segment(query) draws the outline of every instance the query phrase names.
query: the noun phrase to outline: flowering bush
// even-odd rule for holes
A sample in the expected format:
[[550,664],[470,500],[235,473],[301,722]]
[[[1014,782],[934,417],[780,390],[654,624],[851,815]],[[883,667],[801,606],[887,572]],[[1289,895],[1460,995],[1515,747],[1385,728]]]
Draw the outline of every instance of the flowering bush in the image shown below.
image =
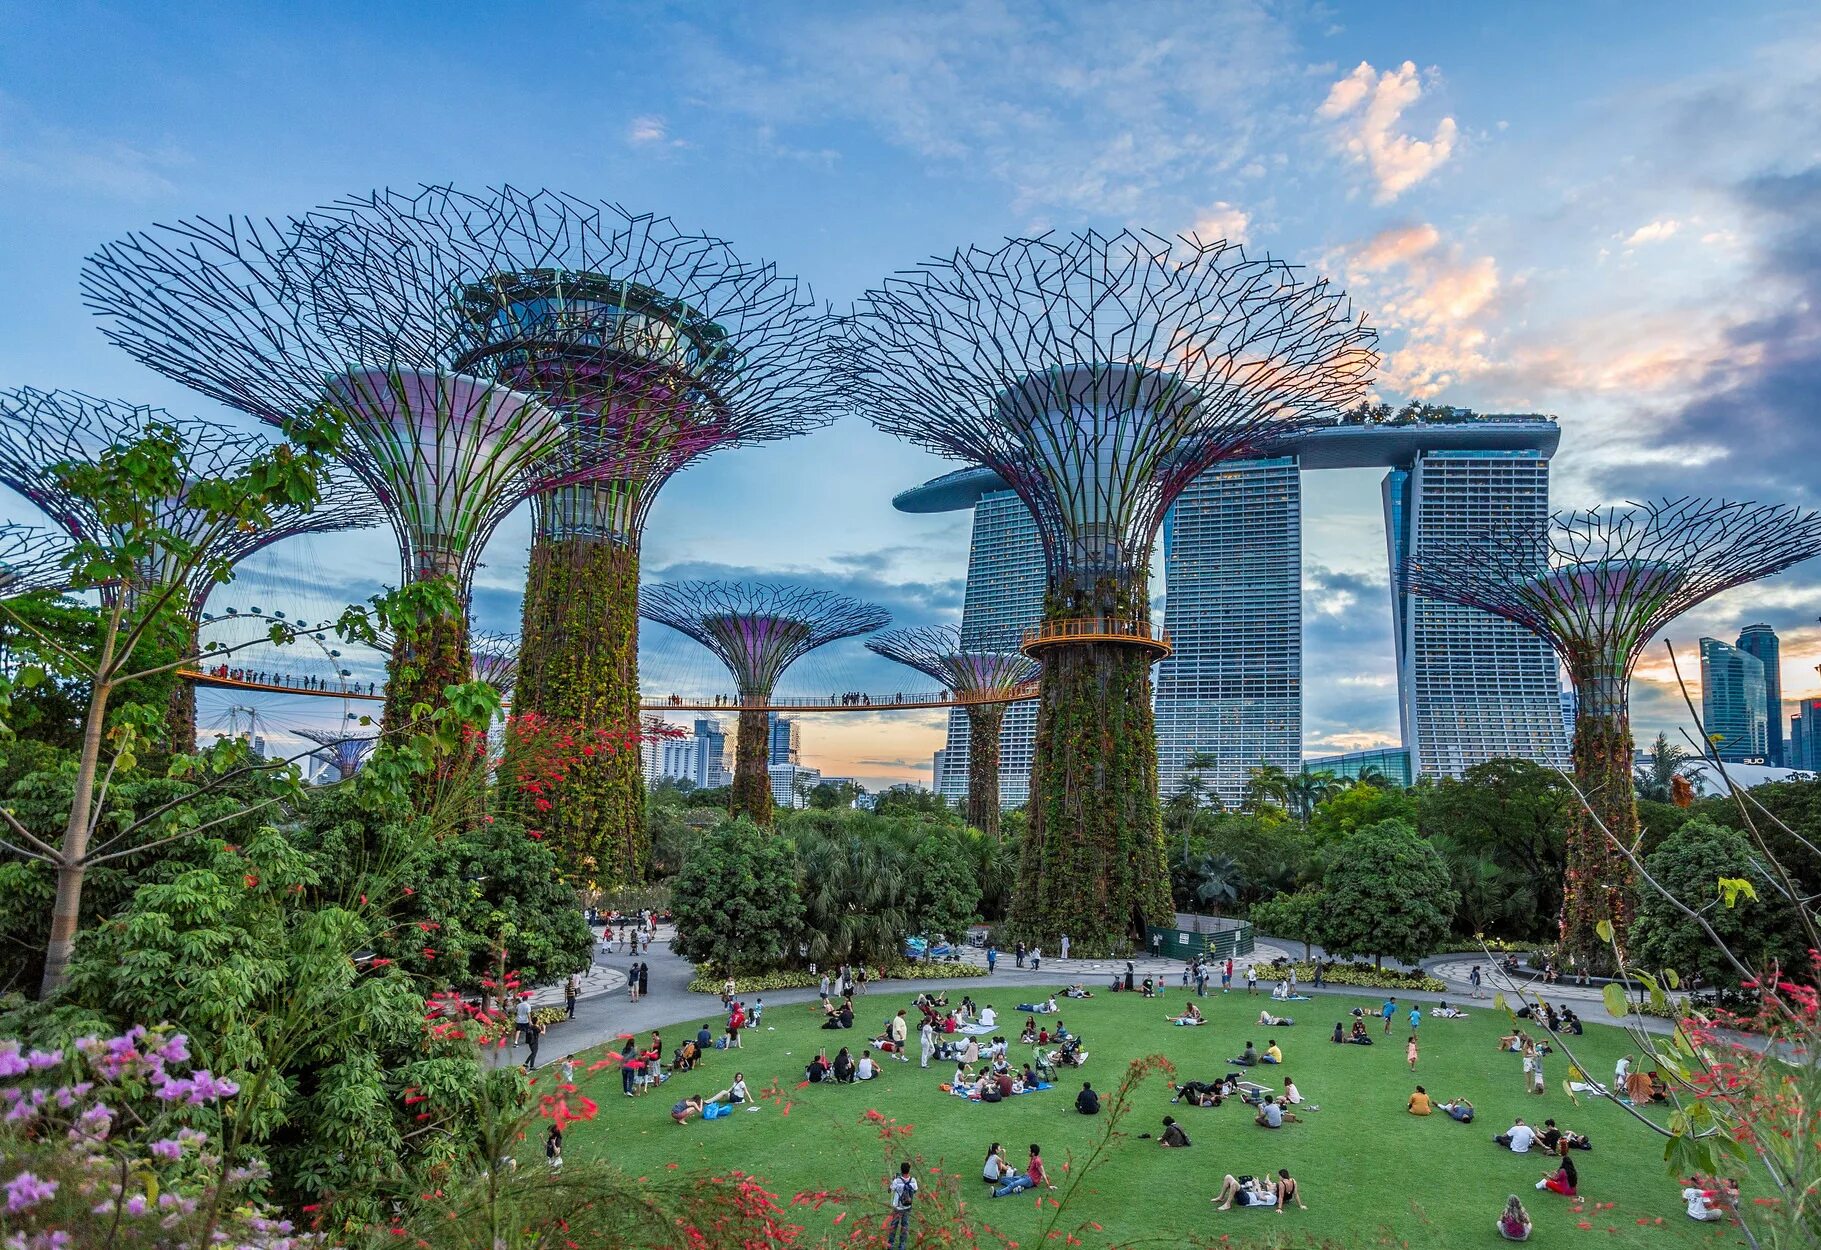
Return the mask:
[[0,1233],[8,1250],[53,1250],[87,1243],[86,1233],[105,1226],[112,1246],[190,1248],[225,1243],[254,1250],[296,1250],[316,1242],[267,1210],[258,1197],[266,1167],[257,1157],[223,1158],[220,1145],[223,1104],[240,1092],[235,1083],[189,1064],[188,1041],[182,1034],[136,1027],[119,1037],[79,1039],[70,1050],[28,1050],[17,1040],[0,1039],[0,1157],[4,1157]]

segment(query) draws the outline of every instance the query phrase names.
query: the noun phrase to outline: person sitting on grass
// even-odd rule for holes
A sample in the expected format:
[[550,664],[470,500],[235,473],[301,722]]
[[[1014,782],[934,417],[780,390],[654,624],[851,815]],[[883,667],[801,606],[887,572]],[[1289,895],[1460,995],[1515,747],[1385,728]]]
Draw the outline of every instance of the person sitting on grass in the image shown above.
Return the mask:
[[852,1027],[854,1018],[851,1002],[844,1000],[839,1008],[830,1013],[821,1027],[825,1030],[847,1029]]
[[1254,1121],[1256,1125],[1269,1129],[1280,1129],[1285,1124],[1286,1114],[1283,1108],[1272,1095],[1266,1094]]
[[1462,1123],[1471,1123],[1474,1118],[1475,1112],[1472,1102],[1462,1096],[1441,1104],[1440,1109],[1446,1113],[1452,1120]]
[[856,1067],[854,1076],[857,1081],[869,1081],[878,1075],[878,1069],[872,1057],[870,1050],[863,1050],[862,1055]]
[[1064,990],[1063,996],[1072,999],[1085,999],[1093,997],[1092,993],[1086,989],[1082,983],[1077,983]]
[[1084,1081],[1082,1087],[1075,1100],[1075,1108],[1078,1113],[1091,1116],[1097,1115],[1100,1109],[1100,1102],[1098,1093],[1093,1090],[1090,1082]]
[[847,1048],[841,1047],[834,1059],[832,1065],[832,1072],[835,1082],[839,1084],[850,1083],[854,1080],[855,1064]]
[[1163,1129],[1158,1139],[1160,1145],[1166,1148],[1186,1148],[1192,1145],[1189,1138],[1172,1116],[1165,1116],[1162,1121]]
[[1407,1109],[1410,1114],[1420,1116],[1429,1116],[1433,1110],[1430,1098],[1425,1089],[1422,1085],[1417,1085],[1407,1101]]
[[749,1101],[749,1092],[742,1073],[736,1072],[732,1085],[708,1098],[706,1102],[713,1103],[741,1104]]
[[1029,1017],[1026,1022],[1020,1036],[1020,1044],[1035,1044],[1037,1040],[1037,1027],[1034,1017]]
[[1260,1063],[1279,1065],[1283,1062],[1283,1055],[1274,1038],[1268,1038],[1267,1049],[1260,1058]]
[[990,1146],[982,1166],[982,1180],[995,1188],[1016,1174],[1015,1169],[1011,1167],[999,1142],[995,1141]]
[[1699,1177],[1691,1176],[1680,1194],[1685,1203],[1688,1218],[1703,1222],[1716,1222],[1725,1218],[1726,1211],[1721,1191],[1703,1183]]
[[1453,1007],[1445,999],[1436,1007],[1431,1009],[1431,1015],[1440,1018],[1464,1018],[1468,1014]]
[[950,1082],[950,1093],[962,1096],[970,1096],[974,1091],[976,1080],[975,1076],[965,1064],[957,1064],[956,1070]]
[[[1269,1010],[1262,1010],[1260,1014],[1257,1023],[1259,1027],[1292,1027],[1295,1023],[1293,1018],[1274,1015]],[[1337,1022],[1335,1042],[1343,1040],[1339,1035],[1340,1027]]]
[[671,1114],[674,1122],[679,1125],[685,1124],[690,1117],[702,1113],[706,1101],[699,1095],[692,1095],[685,1098],[674,1105]]
[[1558,1032],[1566,1032],[1572,1035],[1583,1035],[1583,1024],[1571,1008],[1564,1007],[1561,1012],[1561,1026]]
[[993,1191],[993,1197],[1007,1196],[1027,1189],[1038,1188],[1055,1189],[1054,1185],[1050,1184],[1040,1156],[1039,1146],[1034,1142],[1030,1148],[1026,1171],[1022,1174],[1015,1173]]
[[1290,1106],[1298,1105],[1303,1101],[1303,1097],[1292,1078],[1286,1075],[1284,1079],[1282,1102]]
[[1545,1175],[1538,1181],[1536,1188],[1570,1197],[1577,1195],[1578,1175],[1572,1160],[1564,1150],[1559,1157],[1559,1165],[1556,1171]]
[[674,1053],[672,1066],[674,1071],[690,1071],[694,1069],[699,1055],[697,1044],[693,1041],[687,1041]]
[[1517,1195],[1510,1195],[1495,1225],[1501,1237],[1511,1241],[1525,1241],[1529,1239],[1532,1227],[1531,1219]]
[[1178,1025],[1194,1026],[1205,1022],[1202,1014],[1192,1002],[1188,1002],[1181,1013],[1165,1016],[1166,1020]]
[[1374,1041],[1367,1031],[1362,1019],[1354,1019],[1348,1040],[1350,1044],[1369,1046],[1373,1045]]
[[1235,1205],[1248,1208],[1275,1208],[1280,1215],[1290,1202],[1294,1201],[1300,1209],[1307,1209],[1300,1197],[1300,1186],[1285,1169],[1280,1169],[1275,1179],[1268,1176],[1261,1178],[1225,1176],[1219,1196],[1211,1200],[1223,1212]]
[[1052,1034],[1053,1039],[1059,1042],[1065,1041],[1069,1039],[1073,1036],[1066,1028],[1063,1022],[1058,1018]]
[[1527,1126],[1520,1116],[1506,1132],[1495,1136],[1494,1140],[1496,1144],[1503,1146],[1515,1153],[1527,1153],[1536,1140],[1535,1130]]
[[811,1083],[822,1083],[829,1080],[831,1069],[824,1049],[818,1052],[806,1068],[806,1080]]
[[1025,1062],[1019,1077],[1025,1089],[1030,1090],[1036,1090],[1040,1083],[1040,1079],[1029,1062]]
[[1258,1053],[1252,1041],[1248,1039],[1240,1056],[1228,1060],[1227,1062],[1240,1066],[1248,1067],[1256,1065],[1259,1060]]

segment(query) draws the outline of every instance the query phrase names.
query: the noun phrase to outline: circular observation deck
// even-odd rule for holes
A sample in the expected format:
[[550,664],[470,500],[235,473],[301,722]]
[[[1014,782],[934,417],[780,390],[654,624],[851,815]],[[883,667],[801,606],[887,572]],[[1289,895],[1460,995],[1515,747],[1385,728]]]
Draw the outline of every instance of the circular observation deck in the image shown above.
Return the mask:
[[1048,652],[1064,646],[1093,643],[1133,647],[1146,651],[1154,663],[1172,654],[1173,648],[1168,633],[1148,621],[1100,617],[1086,617],[1045,621],[1023,634],[1020,649],[1027,656],[1039,660]]

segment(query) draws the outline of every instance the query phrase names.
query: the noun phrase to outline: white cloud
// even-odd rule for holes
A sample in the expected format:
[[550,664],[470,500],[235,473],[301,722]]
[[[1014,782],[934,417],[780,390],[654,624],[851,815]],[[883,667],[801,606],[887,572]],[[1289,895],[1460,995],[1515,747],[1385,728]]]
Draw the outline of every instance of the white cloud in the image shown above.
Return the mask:
[[1336,145],[1355,162],[1365,164],[1375,182],[1377,202],[1388,203],[1431,174],[1451,157],[1459,130],[1453,117],[1442,117],[1429,140],[1399,132],[1398,124],[1404,112],[1420,100],[1423,88],[1417,69],[1411,61],[1381,74],[1363,60],[1351,73],[1334,83],[1316,116],[1335,124]]
[[1222,200],[1201,211],[1189,232],[1206,242],[1224,239],[1229,243],[1242,244],[1247,241],[1251,216],[1244,210],[1226,201]]
[[170,175],[192,162],[188,152],[168,140],[152,147],[83,133],[62,126],[43,124],[0,94],[0,183],[75,191],[127,200],[152,200],[173,194],[177,188]]
[[1468,255],[1459,244],[1444,244],[1440,231],[1428,223],[1388,228],[1327,258],[1324,267],[1342,271],[1349,291],[1387,334],[1379,377],[1386,389],[1413,397],[1432,397],[1489,367],[1490,334],[1487,325],[1502,283],[1494,257]]
[[1680,223],[1673,219],[1658,219],[1639,227],[1624,239],[1624,246],[1631,247],[1664,241],[1677,233]]
[[670,138],[666,119],[659,115],[642,115],[632,119],[627,128],[626,141],[634,147],[662,146],[675,148],[687,146],[684,140]]

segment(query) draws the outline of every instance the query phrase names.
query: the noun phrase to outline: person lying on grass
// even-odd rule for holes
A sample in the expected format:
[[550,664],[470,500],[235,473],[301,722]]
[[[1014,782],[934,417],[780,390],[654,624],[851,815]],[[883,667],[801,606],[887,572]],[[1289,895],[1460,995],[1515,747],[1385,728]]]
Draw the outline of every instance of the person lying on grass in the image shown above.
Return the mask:
[[1166,1020],[1177,1025],[1200,1025],[1205,1021],[1201,1012],[1192,1002],[1188,1002],[1181,1013],[1165,1016]]
[[[1257,1023],[1259,1027],[1292,1027],[1295,1023],[1293,1018],[1275,1015],[1266,1009],[1260,1012]],[[1337,1022],[1335,1042],[1343,1040],[1339,1035],[1340,1027]]]
[[1280,1215],[1290,1202],[1295,1202],[1299,1209],[1307,1209],[1300,1197],[1300,1186],[1286,1169],[1280,1169],[1276,1178],[1236,1177],[1230,1174],[1224,1177],[1220,1194],[1211,1201],[1223,1212],[1236,1205],[1247,1208],[1274,1208]]
[[1445,999],[1436,1007],[1431,1009],[1431,1015],[1438,1018],[1464,1018],[1468,1014],[1453,1007]]
[[1203,1107],[1219,1107],[1224,1099],[1232,1094],[1233,1089],[1226,1077],[1213,1083],[1191,1081],[1179,1084],[1171,1101],[1174,1103],[1186,1100],[1193,1105]]
[[1092,993],[1086,989],[1082,983],[1077,983],[1064,990],[1063,996],[1072,999],[1087,999],[1093,997]]
[[1591,1150],[1590,1140],[1584,1135],[1567,1130],[1559,1129],[1553,1117],[1545,1120],[1542,1130],[1537,1133],[1537,1141],[1549,1154],[1557,1154],[1566,1149]]
[[1460,1097],[1441,1104],[1439,1108],[1453,1120],[1462,1123],[1471,1123],[1476,1112],[1470,1100]]

